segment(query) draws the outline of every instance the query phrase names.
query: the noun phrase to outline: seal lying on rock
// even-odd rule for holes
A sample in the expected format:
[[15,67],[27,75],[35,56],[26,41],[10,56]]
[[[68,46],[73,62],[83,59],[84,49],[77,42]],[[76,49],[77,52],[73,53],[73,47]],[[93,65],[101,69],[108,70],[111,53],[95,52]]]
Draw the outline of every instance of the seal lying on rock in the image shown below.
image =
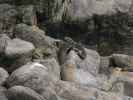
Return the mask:
[[74,41],[69,37],[65,37],[64,40],[70,47],[70,49],[72,49],[76,51],[78,55],[81,59],[85,59],[87,54],[86,55],[86,51],[85,51],[83,46],[81,44],[77,43]]
[[61,70],[62,70],[61,73],[62,71],[61,75],[63,80],[67,81],[71,81],[71,82],[75,81],[76,76],[74,75],[76,75],[75,71],[76,73],[76,65],[72,60],[71,62],[71,58],[75,57],[74,56],[73,54],[74,52],[77,53],[77,57],[78,55],[80,59],[83,60],[86,58],[86,53],[83,47],[74,41],[70,38],[69,37],[65,37],[64,40],[65,41],[59,41],[59,45],[58,43],[59,49],[59,53],[58,55],[59,61],[62,67]]
[[58,55],[60,63],[61,64],[63,64],[66,59],[66,55],[72,50],[74,50],[81,59],[84,60],[86,57],[87,56],[86,51],[85,51],[83,46],[79,44],[74,41],[69,37],[65,37],[64,40],[65,41],[60,41],[59,46],[60,51],[59,49],[59,55]]

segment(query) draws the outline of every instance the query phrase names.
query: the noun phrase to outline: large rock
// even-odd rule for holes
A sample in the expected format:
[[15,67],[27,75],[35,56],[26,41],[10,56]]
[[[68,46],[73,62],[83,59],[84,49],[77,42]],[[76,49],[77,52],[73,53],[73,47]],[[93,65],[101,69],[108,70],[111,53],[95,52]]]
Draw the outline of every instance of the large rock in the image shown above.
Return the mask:
[[45,68],[46,66],[50,74],[54,76],[54,79],[59,80],[60,78],[60,74],[61,70],[60,72],[60,66],[56,60],[57,59],[52,58],[50,59],[40,60],[36,60],[36,62],[38,62],[45,66]]
[[128,68],[133,66],[133,57],[128,55],[120,54],[113,54],[111,58],[112,62],[113,63],[115,64],[113,65],[119,67],[124,68]]
[[9,89],[8,90],[6,93],[8,99],[11,100],[19,100],[17,99],[22,100],[45,100],[45,99],[33,90],[27,87],[19,86],[15,86],[13,87],[12,87]]
[[[11,0],[16,4],[23,5],[33,4],[37,8],[38,12],[45,12],[47,16],[49,15],[51,17],[56,16],[58,14],[57,18],[63,18],[63,20],[65,19],[69,20],[73,20],[77,19],[82,20],[86,18],[86,20],[88,16],[92,16],[92,14],[100,14],[98,15],[105,14],[112,14],[117,12],[117,10],[121,11],[122,12],[127,12],[129,9],[131,5],[131,0],[126,1],[126,0],[119,1],[117,0],[106,1],[106,0],[101,1],[93,0],[82,0],[84,1],[78,0],[71,0],[73,1],[65,0],[54,0],[46,1],[40,0],[39,2],[36,0],[34,0],[34,2],[31,0],[27,0],[27,2],[26,2],[23,0],[19,1],[19,2],[15,0]],[[56,12],[52,12],[55,11],[56,9]]]
[[14,33],[15,31],[15,36],[20,38],[24,40],[32,42],[36,47],[50,47],[55,45],[55,42],[56,40],[50,37],[46,36],[44,31],[40,29],[36,26],[29,26],[25,24],[18,24],[16,27]]
[[104,83],[103,86],[105,86],[101,88],[105,91],[107,91],[114,92],[120,95],[121,93],[121,95],[125,95],[131,97],[133,97],[133,93],[132,90],[133,84],[132,86],[133,82],[132,77],[133,77],[133,73],[131,72],[125,71],[121,71],[121,69],[116,68],[118,69],[113,69],[112,73],[109,79],[103,82]]
[[42,46],[47,43],[46,42],[44,39],[45,39],[45,33],[42,29],[41,31],[37,26],[29,26],[25,24],[18,24],[16,27],[14,32],[16,37],[21,38],[23,40],[25,40],[33,43],[36,47],[41,46]]
[[57,82],[55,88],[56,93],[61,97],[67,100],[108,100],[106,99],[110,100],[114,100],[112,99],[117,100],[123,100],[122,98],[124,97],[117,95],[116,95],[112,93],[109,92],[107,93],[100,91],[94,88],[90,88],[84,87],[83,86],[72,83],[60,81],[61,82]]
[[9,86],[10,87],[17,85],[20,85],[31,88],[32,89],[39,93],[40,93],[44,92],[47,88],[48,87],[50,86],[52,82],[53,82],[55,81],[51,78],[54,77],[48,72],[48,68],[42,65],[43,64],[35,63],[29,63],[25,65],[14,71],[10,76],[7,81],[7,83]]
[[5,55],[10,58],[10,57],[13,58],[18,57],[24,55],[31,55],[33,51],[35,48],[33,44],[29,42],[19,39],[15,38],[17,39],[14,39],[8,42],[7,45],[6,49],[5,50]]
[[0,100],[8,100],[8,98],[7,98],[5,93],[7,92],[7,89],[3,87],[0,87]]
[[[35,51],[35,56],[38,56],[39,58],[40,55],[45,57],[44,58],[50,57],[54,57],[58,56],[56,54],[57,50],[56,43],[57,40],[48,36],[46,36],[44,31],[40,29],[36,26],[29,26],[25,24],[18,24],[16,27],[14,33],[15,31],[15,36],[22,39],[33,43],[37,49]],[[38,58],[34,57],[36,58],[34,59],[40,59]]]
[[9,76],[8,72],[4,69],[2,68],[0,68],[0,85],[4,85],[6,81]]
[[4,51],[4,55],[1,59],[1,66],[5,67],[8,71],[8,72],[12,72],[14,70],[27,63],[28,62],[30,62],[32,58],[32,55],[33,51],[35,48],[33,44],[29,42],[16,38],[8,41],[7,40],[7,44]]

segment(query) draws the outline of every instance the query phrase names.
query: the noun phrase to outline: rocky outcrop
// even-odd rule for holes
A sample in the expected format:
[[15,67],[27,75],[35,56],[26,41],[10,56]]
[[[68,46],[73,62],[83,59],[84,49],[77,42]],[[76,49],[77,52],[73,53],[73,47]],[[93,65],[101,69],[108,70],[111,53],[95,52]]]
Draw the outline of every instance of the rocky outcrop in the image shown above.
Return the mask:
[[113,54],[111,59],[114,64],[114,66],[121,67],[123,68],[128,67],[129,68],[133,66],[133,57],[128,55],[120,54]]
[[34,58],[37,59],[41,58],[54,57],[56,58],[57,54],[56,56],[57,49],[58,51],[56,44],[56,42],[57,40],[46,35],[45,36],[45,31],[44,31],[40,29],[38,28],[40,27],[34,26],[29,26],[25,24],[18,24],[15,29],[14,31],[15,35],[15,37],[17,37],[30,42],[34,44],[36,48],[34,54]]
[[46,67],[47,67],[49,73],[53,76],[54,76],[55,81],[56,80],[60,80],[60,74],[61,70],[60,72],[60,66],[56,60],[55,58],[50,58],[52,59],[38,60],[34,61],[37,62],[38,62]]
[[29,26],[25,24],[18,24],[15,29],[14,31],[15,35],[15,37],[17,37],[27,41],[32,42],[35,46],[36,47],[45,45],[46,41],[44,40],[45,38],[45,32],[37,27],[38,26]]
[[[3,64],[7,63],[10,59],[9,65],[6,65],[8,71],[11,72],[21,66],[27,63],[28,62],[30,62],[32,58],[32,53],[35,48],[33,44],[29,42],[19,39],[15,38],[16,39],[9,40],[7,43],[7,45],[5,49],[4,54],[5,54],[2,61],[0,62]],[[4,62],[6,63],[3,63]]]
[[7,96],[9,100],[19,100],[17,99],[22,100],[46,100],[38,94],[33,90],[27,87],[19,86],[15,86],[9,89],[8,90],[6,93]]
[[0,68],[0,85],[4,85],[6,81],[9,76],[8,72],[4,69],[2,68]]
[[[0,100],[72,100],[132,100],[133,95],[132,86],[133,82],[132,78],[133,74],[133,70],[132,65],[133,65],[132,56],[133,52],[132,50],[133,46],[132,23],[133,18],[132,16],[133,7],[132,9],[133,4],[132,0],[25,0],[0,0],[0,70]],[[58,38],[59,39],[52,38],[51,36]],[[92,48],[96,50],[92,50]]]
[[0,86],[0,99],[3,100],[8,100],[8,99],[5,92],[7,92],[7,89],[4,87]]
[[46,88],[48,86],[52,83],[50,82],[53,82],[52,77],[53,76],[49,74],[48,70],[49,69],[41,64],[37,63],[30,63],[28,64],[27,64],[14,71],[10,76],[7,82],[10,87],[17,85],[21,85],[27,87],[28,87],[38,92],[39,93],[43,92]]
[[120,96],[119,97],[114,94],[110,93],[107,94],[103,92],[98,91],[97,89],[93,88],[82,87],[82,86],[71,83],[65,82],[60,81],[62,82],[58,82],[56,85],[55,89],[58,95],[63,98],[67,100],[78,100],[76,99],[81,100],[86,100],[91,99],[89,100],[93,99],[95,100],[95,99],[99,100],[103,100],[106,99],[104,100],[108,99],[111,100],[115,98],[115,100],[121,100],[124,98]]
[[18,38],[14,39],[8,42],[7,45],[6,49],[5,50],[5,55],[9,58],[14,58],[20,56],[27,55],[28,56],[32,55],[32,53],[35,48],[33,44],[29,42],[21,40],[22,39],[16,39]]

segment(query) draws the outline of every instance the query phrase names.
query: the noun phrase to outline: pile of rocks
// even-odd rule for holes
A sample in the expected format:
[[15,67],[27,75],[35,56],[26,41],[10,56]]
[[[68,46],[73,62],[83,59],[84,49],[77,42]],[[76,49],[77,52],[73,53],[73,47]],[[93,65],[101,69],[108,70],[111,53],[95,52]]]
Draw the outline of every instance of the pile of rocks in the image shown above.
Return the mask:
[[[89,49],[75,42],[72,39],[66,38],[71,41],[67,42],[68,41],[53,38],[47,35],[47,32],[39,28],[38,22],[41,16],[37,19],[37,15],[45,15],[43,19],[48,19],[53,24],[57,21],[61,21],[65,23],[70,22],[74,22],[78,20],[82,22],[86,21],[88,17],[95,13],[100,14],[105,14],[108,12],[112,14],[117,13],[115,7],[120,11],[124,12],[128,12],[128,8],[130,4],[130,0],[126,4],[124,1],[120,3],[118,0],[104,1],[107,5],[106,6],[99,1],[83,0],[84,2],[80,0],[71,0],[73,1],[65,0],[57,0],[53,1],[49,0],[48,1],[42,0],[33,0],[34,2],[31,3],[32,0],[25,1],[21,0],[19,2],[15,0],[0,0],[0,3],[9,3],[7,4],[0,4],[0,69],[0,100],[133,100],[133,93],[132,89],[133,87],[133,82],[132,78],[133,74],[133,56],[126,55],[122,54],[113,54],[109,56],[104,57],[99,55],[97,51]],[[107,12],[104,8],[97,9],[93,6],[96,4],[100,7],[108,7]],[[120,5],[116,5],[113,9],[112,7],[115,3]],[[94,8],[93,12],[87,10]],[[76,10],[72,7],[77,7],[80,8]],[[52,8],[50,9],[46,9],[47,6]],[[59,8],[63,8],[60,11]],[[123,9],[123,4],[124,6],[125,9]],[[84,15],[82,13],[85,11]],[[70,10],[71,7],[72,13]]]
[[[125,100],[132,99],[133,95],[131,91],[132,85],[132,71],[133,57],[131,56],[120,54],[114,54],[110,56],[106,57],[102,57],[95,51],[84,47],[80,45],[66,43],[64,42],[66,41],[54,39],[46,35],[44,31],[40,29],[36,26],[31,26],[24,24],[17,24],[13,32],[14,34],[14,39],[7,34],[0,34],[0,40],[1,44],[0,53],[1,57],[0,58],[0,66],[1,64],[0,73],[0,83],[1,87],[0,96],[1,100],[61,100],[104,100],[108,99],[113,100],[114,98],[117,100]],[[85,58],[81,58],[82,52],[83,49],[86,55]],[[82,47],[76,47],[80,46]]]

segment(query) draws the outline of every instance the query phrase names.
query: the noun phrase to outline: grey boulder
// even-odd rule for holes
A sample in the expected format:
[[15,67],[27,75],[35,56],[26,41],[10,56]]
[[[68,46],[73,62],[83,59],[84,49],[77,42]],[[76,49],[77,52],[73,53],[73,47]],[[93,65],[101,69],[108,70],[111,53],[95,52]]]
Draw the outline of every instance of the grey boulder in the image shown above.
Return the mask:
[[4,85],[6,81],[9,76],[8,72],[4,69],[2,68],[0,68],[0,85]]
[[4,57],[1,62],[3,66],[4,65],[8,71],[9,72],[11,73],[12,71],[27,63],[28,62],[30,62],[32,58],[32,55],[33,51],[35,48],[33,44],[29,42],[16,38],[15,39],[9,40],[7,43],[7,45],[4,52]]
[[113,54],[111,58],[111,59],[114,64],[114,66],[123,68],[128,67],[126,68],[131,67],[133,66],[133,56],[126,55],[122,54]]
[[46,88],[50,86],[50,84],[53,84],[51,83],[55,81],[52,79],[52,75],[48,72],[48,68],[44,66],[43,65],[36,62],[32,63],[33,62],[29,63],[19,68],[13,72],[10,76],[7,81],[8,86],[11,87],[16,85],[20,85],[31,88],[32,89],[39,93],[41,93],[46,90]]
[[98,89],[90,87],[90,88],[80,85],[73,83],[60,81],[58,82],[57,82],[55,86],[55,90],[58,96],[59,96],[64,99],[69,100],[122,100],[123,96],[118,95],[113,93],[108,92],[108,93],[101,91],[98,90]]
[[5,55],[10,58],[10,57],[13,58],[24,55],[31,55],[33,50],[35,49],[34,45],[32,43],[19,39],[16,38],[8,42],[7,46],[5,50]]
[[0,86],[0,100],[8,100],[7,96],[6,95],[7,89],[4,87]]
[[10,88],[9,88],[7,92],[6,93],[7,98],[10,100],[46,100],[44,98],[33,90],[27,87],[19,86],[15,86]]
[[45,32],[37,27],[38,26],[29,26],[25,24],[18,24],[15,29],[14,32],[16,37],[20,38],[26,41],[32,42],[35,46],[36,47],[43,46],[45,43],[44,39],[45,37]]
[[51,59],[37,60],[34,62],[38,62],[46,67],[47,67],[49,73],[53,76],[55,80],[60,80],[60,74],[61,70],[60,72],[60,66],[56,60],[55,58],[51,58]]

